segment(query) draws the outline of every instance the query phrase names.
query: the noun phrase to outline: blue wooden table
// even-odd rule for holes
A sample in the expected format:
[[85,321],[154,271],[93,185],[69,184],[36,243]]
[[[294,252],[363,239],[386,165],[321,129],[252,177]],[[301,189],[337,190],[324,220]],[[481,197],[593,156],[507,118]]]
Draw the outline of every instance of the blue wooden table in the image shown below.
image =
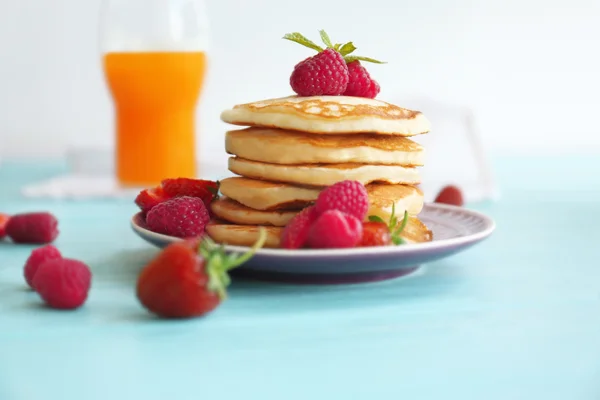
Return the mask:
[[0,211],[11,213],[47,209],[59,217],[61,234],[56,243],[65,256],[83,259],[93,268],[94,280],[88,303],[76,312],[59,312],[42,307],[35,294],[25,289],[21,268],[32,247],[0,243],[0,400],[231,399],[394,399],[561,400],[600,399],[600,236],[597,222],[600,216],[599,156],[565,158],[502,158],[495,163],[503,198],[494,204],[469,205],[494,217],[498,226],[494,235],[484,243],[464,253],[427,266],[421,274],[409,278],[374,284],[319,287],[234,281],[229,300],[208,318],[170,323],[151,318],[138,304],[133,289],[137,272],[157,251],[132,233],[127,222],[136,209],[131,201],[94,201],[86,202],[26,200],[19,196],[20,185],[56,175],[65,168],[59,163],[6,163],[0,166]]

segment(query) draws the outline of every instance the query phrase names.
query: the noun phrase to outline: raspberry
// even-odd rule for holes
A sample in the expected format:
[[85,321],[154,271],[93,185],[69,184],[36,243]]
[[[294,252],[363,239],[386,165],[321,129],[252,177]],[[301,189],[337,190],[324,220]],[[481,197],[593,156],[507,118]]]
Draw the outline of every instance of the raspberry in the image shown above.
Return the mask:
[[349,71],[349,81],[346,90],[343,94],[347,96],[364,97],[373,99],[380,93],[380,86],[376,81],[372,79],[365,67],[358,60],[350,62],[347,66]]
[[47,245],[36,249],[32,251],[30,255],[26,261],[24,268],[24,276],[27,283],[31,288],[35,290],[33,283],[34,277],[40,265],[49,260],[63,258],[60,252],[54,245]]
[[361,221],[355,217],[344,213],[338,210],[327,210],[317,218],[317,219],[311,226],[308,239],[309,246],[313,248],[349,248],[354,247],[361,241],[363,225]]
[[315,205],[316,210],[319,215],[329,210],[338,210],[342,212],[353,216],[362,222],[365,218],[367,214],[369,206],[368,194],[364,185],[357,181],[346,180],[337,183],[323,190],[319,195]]
[[314,207],[311,206],[303,210],[290,220],[282,232],[281,239],[281,247],[288,249],[296,249],[301,248],[306,244],[308,237],[310,228],[317,216]]
[[150,189],[146,189],[141,191],[137,196],[135,200],[135,204],[140,208],[143,214],[147,214],[153,207],[169,199],[164,192],[161,186]]
[[447,185],[449,186],[444,187],[437,196],[434,201],[436,203],[442,203],[459,206],[463,206],[464,202],[463,196],[461,191],[458,187],[451,185]]
[[4,238],[6,235],[6,226],[8,223],[10,219],[10,216],[6,214],[0,213],[0,240]]
[[31,213],[18,214],[11,217],[6,227],[6,234],[16,243],[41,244],[51,243],[58,236],[59,232],[57,228],[58,222],[56,218],[51,214],[47,212],[35,212]]
[[151,209],[147,215],[146,222],[149,229],[155,232],[177,237],[182,238],[189,238],[201,236],[204,232],[205,226],[210,220],[209,213],[201,198],[183,196],[169,200],[158,205]]
[[91,283],[92,274],[88,266],[82,262],[74,259],[61,258],[48,260],[40,265],[33,280],[33,284],[43,301],[50,307],[60,309],[74,309],[79,307],[84,304],[87,298]]
[[316,55],[306,59],[295,66],[290,78],[290,84],[293,90],[300,96],[335,95],[341,95],[346,89],[349,79],[348,68],[342,55],[338,52],[332,49],[326,49]]

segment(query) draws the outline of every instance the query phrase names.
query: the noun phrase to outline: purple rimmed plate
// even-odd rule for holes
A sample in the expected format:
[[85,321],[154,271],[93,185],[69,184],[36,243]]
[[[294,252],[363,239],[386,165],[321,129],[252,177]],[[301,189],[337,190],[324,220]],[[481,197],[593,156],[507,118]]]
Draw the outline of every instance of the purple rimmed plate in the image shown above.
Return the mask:
[[[441,259],[465,250],[487,238],[495,228],[495,222],[486,215],[460,207],[441,204],[426,204],[418,217],[433,231],[433,240],[427,243],[409,244],[399,246],[317,250],[309,249],[294,250],[278,249],[261,249],[246,263],[234,271],[236,275],[264,280],[285,281],[297,283],[351,283],[384,280],[399,277],[414,272],[420,265]],[[146,228],[143,217],[138,213],[131,219],[131,225],[135,233],[148,242],[158,247],[162,247],[182,239],[153,232]],[[245,252],[249,248],[236,246],[224,246],[227,252]]]

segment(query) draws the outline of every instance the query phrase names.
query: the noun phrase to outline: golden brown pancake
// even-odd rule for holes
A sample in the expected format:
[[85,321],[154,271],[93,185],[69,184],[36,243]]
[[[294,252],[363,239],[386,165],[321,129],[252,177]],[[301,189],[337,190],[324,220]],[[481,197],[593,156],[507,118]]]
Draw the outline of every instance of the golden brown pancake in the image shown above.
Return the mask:
[[372,165],[348,163],[338,164],[313,164],[291,165],[272,164],[252,161],[232,156],[229,160],[229,170],[235,174],[250,178],[272,181],[314,186],[329,186],[344,180],[355,180],[366,185],[373,182],[383,182],[393,184],[417,184],[421,181],[417,168],[392,165]]
[[223,197],[212,202],[211,207],[212,212],[220,219],[233,223],[243,225],[260,225],[285,226],[297,213],[297,211],[266,211],[256,210],[245,206],[227,197]]
[[246,129],[227,131],[225,140],[227,152],[245,159],[269,163],[293,165],[294,164],[345,163],[384,164],[410,166],[422,166],[424,161],[424,151],[422,146],[407,138],[400,136],[387,136],[368,134],[320,135],[288,130],[265,128],[246,128]]
[[[269,248],[277,248],[281,247],[280,238],[283,228],[270,226],[266,227],[247,225],[237,225],[220,222],[211,222],[206,226],[206,231],[213,240],[218,243],[239,246],[246,246],[250,247],[259,239],[259,228],[266,228],[267,234],[267,239],[264,247]],[[431,241],[433,238],[432,232],[416,217],[410,217],[409,221],[401,235],[408,243],[421,243]]]
[[286,129],[318,134],[336,134],[369,133],[388,135],[411,136],[430,132],[430,123],[421,112],[406,109],[380,100],[346,96],[314,96],[310,97],[290,96],[281,98],[272,99],[237,105],[230,109],[222,112],[221,117],[223,121],[234,125]]
[[393,209],[400,220],[406,210],[409,215],[413,216],[417,215],[421,212],[424,205],[424,197],[422,191],[413,186],[405,185],[392,185],[375,183],[366,186],[370,203],[368,215],[375,215],[387,222],[391,217]]

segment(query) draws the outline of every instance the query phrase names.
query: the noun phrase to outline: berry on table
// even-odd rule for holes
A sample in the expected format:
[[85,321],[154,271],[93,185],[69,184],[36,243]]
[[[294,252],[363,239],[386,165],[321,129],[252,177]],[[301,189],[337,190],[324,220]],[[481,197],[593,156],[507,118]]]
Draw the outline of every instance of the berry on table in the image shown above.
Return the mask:
[[33,279],[33,285],[43,301],[51,308],[62,309],[75,309],[83,305],[87,299],[91,283],[92,274],[88,266],[82,262],[77,260],[65,258],[57,258],[48,260],[42,263],[37,270]]
[[335,248],[350,248],[354,247],[360,242],[362,235],[362,221],[351,215],[346,214],[341,211],[333,209],[326,211],[319,216],[311,226],[308,238],[308,245],[312,248],[330,249]]
[[338,210],[342,212],[353,216],[362,222],[367,214],[369,206],[369,202],[367,190],[363,184],[357,181],[349,180],[345,180],[334,184],[321,191],[315,204],[316,211],[318,215],[322,214],[329,210]]
[[366,70],[358,61],[363,61],[382,64],[381,61],[366,57],[351,55],[356,49],[352,42],[341,44],[333,44],[326,32],[321,29],[320,35],[325,48],[318,45],[297,32],[286,34],[283,38],[300,44],[316,51],[318,53],[296,64],[290,78],[290,84],[295,93],[300,96],[331,96],[342,95],[374,98],[380,92],[380,87],[370,76]]
[[16,214],[10,218],[6,226],[6,233],[14,243],[39,244],[45,244],[53,242],[59,234],[58,226],[58,222],[55,216],[48,212],[34,212],[30,213]]
[[464,200],[462,192],[457,186],[451,185],[446,186],[439,192],[434,201],[436,203],[442,203],[451,205],[460,206],[459,207],[464,205]]
[[226,290],[230,282],[228,271],[244,263],[251,258],[258,249],[263,246],[266,239],[266,231],[262,229],[258,240],[248,252],[242,255],[228,255],[207,236],[202,241],[194,240],[187,240],[174,243],[163,249],[142,271],[139,276],[136,287],[136,296],[142,306],[152,313],[163,318],[189,318],[203,316],[215,310],[226,298]]
[[24,277],[27,283],[31,288],[35,290],[33,283],[34,278],[38,269],[40,265],[49,260],[63,258],[60,252],[54,245],[45,245],[45,246],[34,249],[26,261],[24,267]]
[[287,249],[298,249],[304,247],[308,239],[310,228],[317,216],[314,206],[312,206],[304,209],[290,220],[282,231],[281,238],[281,247]]
[[6,235],[6,224],[7,226],[9,219],[10,221],[10,216],[7,214],[0,213],[0,240],[4,238]]
[[174,198],[166,201],[152,208],[148,213],[146,219],[146,223],[149,229],[154,232],[182,238],[190,238],[204,235],[205,227],[210,219],[209,212],[202,199],[196,197],[184,196]]

